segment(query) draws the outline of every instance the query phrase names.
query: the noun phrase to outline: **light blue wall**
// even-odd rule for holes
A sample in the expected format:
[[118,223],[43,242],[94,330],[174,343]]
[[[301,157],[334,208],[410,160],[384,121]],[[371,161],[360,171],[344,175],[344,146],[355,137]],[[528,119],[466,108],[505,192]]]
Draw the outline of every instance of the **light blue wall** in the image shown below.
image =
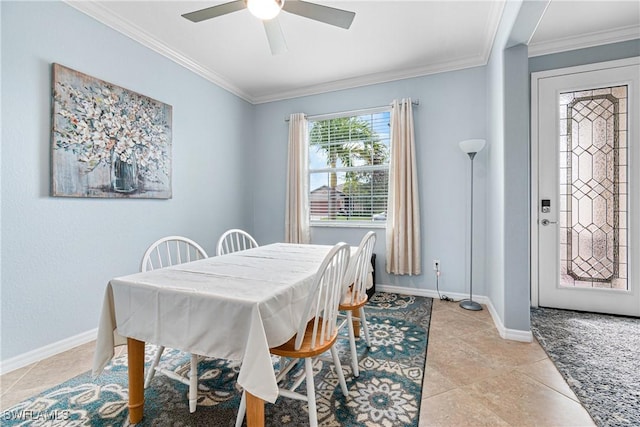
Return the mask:
[[488,82],[488,115],[490,142],[490,163],[488,229],[488,251],[487,279],[489,283],[488,295],[508,335],[513,331],[529,331],[530,325],[529,307],[530,303],[529,206],[530,199],[529,144],[528,49],[523,43],[528,42],[545,10],[546,2],[526,0],[507,2],[503,14],[487,68]]
[[529,59],[529,72],[535,72],[582,65],[603,62],[640,56],[640,39],[636,39],[627,41],[564,52],[533,57]]
[[[224,229],[234,226],[251,230],[252,200],[245,162],[251,155],[253,106],[61,2],[3,2],[1,6],[2,79],[1,248],[2,269],[1,296],[1,360],[7,359],[96,328],[105,286],[112,277],[137,271],[142,253],[151,242],[164,235],[181,234],[194,238],[213,254],[215,242]],[[50,170],[50,151],[51,65],[58,63],[173,105],[173,198],[169,200],[119,200],[54,198],[49,196]]]
[[505,237],[504,292],[505,309],[503,323],[509,329],[527,332],[530,328],[530,219],[530,180],[530,157],[529,130],[530,114],[528,66],[528,49],[526,45],[520,44],[504,50],[505,72],[505,140],[504,151],[505,183],[504,187],[505,207],[504,230]]
[[[442,268],[440,289],[446,292],[468,292],[468,241],[469,159],[458,147],[458,141],[471,138],[484,138],[486,134],[486,79],[484,66],[460,71],[450,72],[382,84],[264,104],[256,106],[256,142],[253,170],[255,175],[254,199],[255,203],[254,231],[258,240],[265,243],[283,240],[288,126],[284,120],[293,112],[303,112],[310,115],[353,110],[389,105],[393,99],[407,97],[420,100],[420,105],[414,108],[414,116],[422,230],[422,260],[423,274],[418,276],[393,276],[385,273],[385,229],[377,229],[376,251],[378,258],[376,283],[435,291],[435,279],[432,268],[432,259],[440,259]],[[482,152],[475,159],[475,223],[474,293],[485,294],[484,267],[486,178],[486,156]],[[351,244],[358,244],[366,229],[330,228],[312,228],[312,242],[332,244],[341,240]]]
[[486,258],[487,284],[486,294],[490,299],[499,318],[504,322],[505,302],[505,274],[504,270],[505,260],[505,232],[504,228],[505,214],[505,139],[504,132],[505,120],[504,57],[503,52],[507,42],[521,5],[518,1],[506,2],[487,66],[487,136],[488,142],[486,151],[488,159],[487,166],[488,171],[487,188],[487,218],[491,218],[487,222]]

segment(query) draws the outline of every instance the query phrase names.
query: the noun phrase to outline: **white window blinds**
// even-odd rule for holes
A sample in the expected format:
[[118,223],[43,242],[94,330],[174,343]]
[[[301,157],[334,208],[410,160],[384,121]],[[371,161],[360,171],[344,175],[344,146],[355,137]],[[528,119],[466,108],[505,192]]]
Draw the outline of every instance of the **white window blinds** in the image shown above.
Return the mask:
[[336,115],[309,119],[309,183],[310,187],[309,204],[310,219],[312,223],[341,222],[366,222],[386,220],[390,149],[390,109],[385,108],[347,115]]

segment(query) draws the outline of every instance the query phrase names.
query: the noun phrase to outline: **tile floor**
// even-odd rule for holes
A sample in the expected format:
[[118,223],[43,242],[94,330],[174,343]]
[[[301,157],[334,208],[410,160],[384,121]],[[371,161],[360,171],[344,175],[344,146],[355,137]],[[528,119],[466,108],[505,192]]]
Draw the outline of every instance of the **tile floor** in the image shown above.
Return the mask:
[[[499,337],[488,311],[472,312],[461,309],[458,304],[434,300],[419,426],[594,426],[594,423],[537,342],[523,343],[503,340]],[[92,362],[94,343],[92,342],[4,375],[0,377],[0,409],[6,409],[27,398],[89,369]],[[121,346],[118,355],[125,350]]]
[[464,310],[456,303],[434,300],[427,354],[427,359],[419,426],[591,426],[595,424],[538,343],[524,343],[504,340],[500,338],[487,309],[476,312]]

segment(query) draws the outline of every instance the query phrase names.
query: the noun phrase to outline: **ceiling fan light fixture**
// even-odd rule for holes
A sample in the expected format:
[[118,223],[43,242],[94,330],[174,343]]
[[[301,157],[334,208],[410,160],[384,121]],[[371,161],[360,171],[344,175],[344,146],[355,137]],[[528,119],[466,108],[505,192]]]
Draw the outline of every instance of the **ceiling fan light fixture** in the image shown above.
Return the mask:
[[269,20],[274,18],[278,15],[284,4],[284,0],[247,0],[247,7],[252,14],[256,17],[262,20]]

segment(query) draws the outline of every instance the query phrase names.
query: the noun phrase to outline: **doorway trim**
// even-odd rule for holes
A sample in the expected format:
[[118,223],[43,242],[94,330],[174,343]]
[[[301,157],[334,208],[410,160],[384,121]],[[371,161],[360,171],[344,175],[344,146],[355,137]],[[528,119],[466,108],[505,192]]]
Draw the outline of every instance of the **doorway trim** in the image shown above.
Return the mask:
[[538,196],[539,133],[538,128],[539,123],[538,106],[539,97],[538,93],[540,80],[547,78],[592,71],[595,71],[640,64],[640,57],[632,57],[624,59],[588,64],[577,66],[543,71],[531,73],[531,140],[530,163],[531,178],[530,205],[530,233],[531,267],[530,297],[531,307],[538,307],[539,299],[539,277],[538,270],[539,266],[538,217],[539,213]]

